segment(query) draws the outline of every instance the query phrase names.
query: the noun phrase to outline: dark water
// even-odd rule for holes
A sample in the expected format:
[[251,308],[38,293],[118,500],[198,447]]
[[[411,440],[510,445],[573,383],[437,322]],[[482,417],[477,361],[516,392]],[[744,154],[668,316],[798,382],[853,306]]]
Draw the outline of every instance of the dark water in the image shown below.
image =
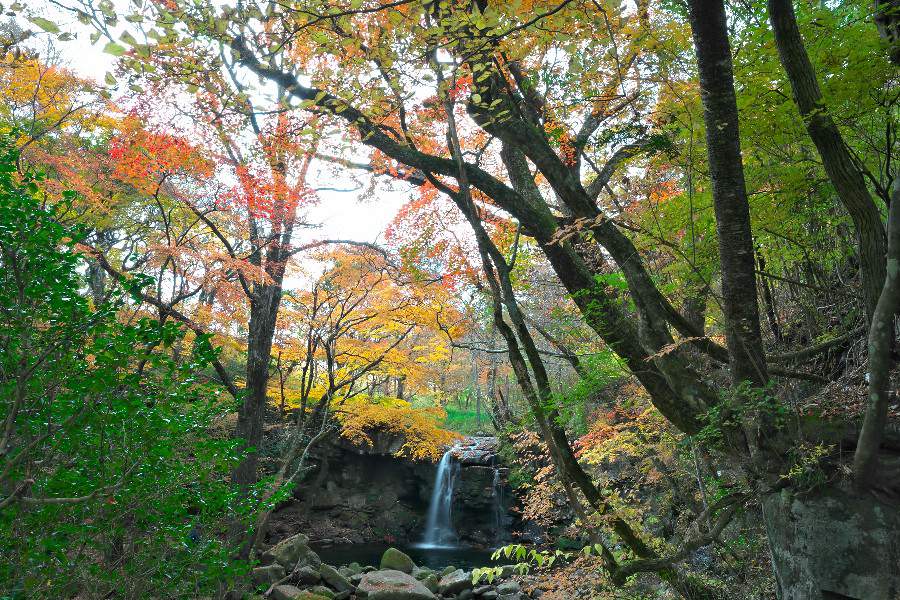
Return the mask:
[[[428,548],[411,545],[394,544],[393,546],[410,556],[416,565],[438,570],[450,565],[465,569],[503,564],[508,564],[509,560],[491,561],[491,555],[494,550],[469,548]],[[313,548],[325,563],[338,566],[356,562],[363,566],[370,565],[378,567],[382,554],[392,545],[377,543],[366,544],[344,544],[328,546],[314,546]]]

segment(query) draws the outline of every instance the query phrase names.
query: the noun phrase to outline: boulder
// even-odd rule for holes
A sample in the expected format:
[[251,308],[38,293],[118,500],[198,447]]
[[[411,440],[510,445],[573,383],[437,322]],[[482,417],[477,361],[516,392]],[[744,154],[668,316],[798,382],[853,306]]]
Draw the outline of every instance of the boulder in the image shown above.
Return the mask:
[[498,593],[494,590],[487,590],[478,597],[484,600],[496,600],[498,597]]
[[458,594],[458,593],[473,587],[473,583],[470,574],[460,569],[458,569],[441,578],[439,584],[439,590],[442,595]]
[[413,570],[411,574],[413,577],[421,581],[428,577],[429,575],[434,574],[433,570],[426,567],[420,567],[416,566]]
[[333,600],[336,594],[329,588],[321,585],[317,585],[310,588],[307,590],[311,593],[322,596],[329,599],[329,600]]
[[436,573],[432,573],[427,575],[427,576],[420,580],[426,588],[433,592],[437,592],[439,588],[440,579]]
[[474,596],[474,592],[470,589],[461,591],[456,597],[456,600],[471,600]]
[[301,591],[299,588],[291,585],[278,585],[273,590],[271,596],[274,600],[294,600],[300,595]]
[[328,597],[324,596],[305,590],[303,590],[291,585],[280,585],[275,587],[271,595],[274,600],[332,600]]
[[338,592],[353,591],[354,587],[347,578],[342,575],[335,569],[329,565],[323,563],[319,568],[319,573],[324,581]]
[[446,566],[441,573],[442,577],[452,573],[457,570],[457,568],[453,566]]
[[284,567],[277,563],[271,565],[254,568],[251,574],[254,583],[261,585],[270,585],[282,579],[286,573]]
[[388,548],[381,557],[380,570],[396,570],[408,574],[412,574],[416,566],[412,559],[409,556],[395,548]]
[[262,556],[262,562],[267,565],[277,563],[286,569],[291,570],[299,563],[309,564],[314,567],[318,567],[322,563],[317,554],[309,548],[308,544],[309,538],[303,534],[297,534],[280,542],[265,552]]
[[321,579],[318,569],[315,568],[309,565],[304,565],[295,570],[293,576],[294,580],[298,583],[308,585],[313,585],[318,583]]
[[395,570],[382,570],[364,574],[359,586],[359,592],[369,600],[435,600],[435,595],[420,582],[408,574]]
[[501,595],[506,595],[518,593],[520,590],[520,585],[515,581],[508,581],[500,584],[496,587],[497,592]]

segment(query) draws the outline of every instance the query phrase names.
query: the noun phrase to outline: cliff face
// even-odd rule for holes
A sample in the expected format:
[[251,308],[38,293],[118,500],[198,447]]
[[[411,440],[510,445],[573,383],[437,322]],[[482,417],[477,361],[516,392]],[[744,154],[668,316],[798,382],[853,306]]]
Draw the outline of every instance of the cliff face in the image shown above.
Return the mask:
[[[399,438],[375,435],[373,448],[359,448],[339,439],[318,449],[311,461],[313,469],[294,491],[294,499],[279,508],[273,516],[269,537],[273,541],[303,531],[315,542],[419,542],[424,532],[425,520],[436,472],[436,464],[399,458],[392,455],[404,441]],[[508,513],[512,497],[506,481],[507,470],[493,466],[496,461],[496,445],[491,438],[482,438],[462,449],[456,457],[461,466],[453,503],[453,523],[463,544],[489,546],[502,539],[509,526]]]

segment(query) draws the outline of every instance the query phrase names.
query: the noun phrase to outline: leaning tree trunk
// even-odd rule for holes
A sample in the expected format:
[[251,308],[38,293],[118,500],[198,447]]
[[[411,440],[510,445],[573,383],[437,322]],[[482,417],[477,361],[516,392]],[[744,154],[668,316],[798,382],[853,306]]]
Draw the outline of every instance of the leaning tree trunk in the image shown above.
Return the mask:
[[810,137],[814,143],[822,160],[824,168],[840,199],[853,221],[857,237],[863,297],[867,317],[871,321],[884,282],[886,242],[884,228],[878,207],[867,189],[863,174],[854,161],[838,128],[825,105],[812,64],[806,51],[797,23],[791,0],[768,0],[768,10],[780,59],[790,82],[796,104],[803,119]]

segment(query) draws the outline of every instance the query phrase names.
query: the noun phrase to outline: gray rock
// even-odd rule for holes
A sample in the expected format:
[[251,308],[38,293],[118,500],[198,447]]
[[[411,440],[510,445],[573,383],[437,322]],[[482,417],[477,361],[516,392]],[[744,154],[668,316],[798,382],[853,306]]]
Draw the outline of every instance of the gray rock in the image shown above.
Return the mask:
[[[319,585],[308,589],[309,592],[328,598],[329,600],[333,600],[336,594],[331,589],[321,585]],[[346,592],[349,594],[349,591]]]
[[295,570],[292,578],[298,583],[306,585],[313,585],[318,583],[321,579],[318,569],[308,565],[304,565]]
[[358,585],[362,578],[362,574],[360,572],[359,574],[355,574],[349,577],[349,580],[353,585],[358,586]]
[[435,600],[435,595],[420,582],[408,574],[395,570],[382,570],[364,574],[357,591],[357,595],[372,600]]
[[275,587],[271,595],[274,600],[294,600],[300,597],[302,590],[292,585],[280,585]]
[[494,590],[488,590],[480,595],[480,598],[484,600],[496,600],[498,597],[498,593]]
[[407,574],[412,574],[416,566],[409,556],[395,548],[388,548],[381,557],[380,570],[395,570],[403,572]]
[[515,581],[508,581],[502,583],[497,586],[497,592],[501,595],[505,595],[517,593],[521,590],[520,585]]
[[413,570],[411,574],[413,577],[421,581],[430,575],[435,573],[433,570],[425,567],[420,567],[416,566]]
[[259,585],[270,585],[282,579],[285,575],[285,569],[280,564],[276,563],[271,565],[254,568],[251,575],[254,582]]
[[470,574],[460,569],[458,569],[441,578],[439,585],[439,589],[442,595],[453,594],[457,594],[462,591],[473,587],[473,583]]
[[353,562],[348,565],[346,565],[346,568],[353,574],[361,574],[362,570],[362,566],[357,562]]
[[474,593],[471,589],[467,589],[460,592],[457,596],[457,600],[470,600],[474,597]]
[[520,593],[516,592],[517,593],[499,595],[497,600],[522,600],[522,596]]
[[452,566],[446,566],[441,573],[442,577],[447,575],[457,570],[456,567]]
[[310,553],[315,557],[314,560],[318,560],[318,556],[308,548],[309,537],[301,533],[297,534],[284,540],[283,540],[265,552],[262,556],[262,562],[266,565],[277,563],[290,570],[294,568],[301,556],[307,557]]
[[499,574],[499,578],[504,579],[511,577],[515,572],[515,567],[512,565],[503,565],[501,568],[501,573]]
[[347,578],[342,575],[335,569],[329,565],[323,563],[319,568],[319,573],[324,581],[338,592],[349,591],[353,591],[354,587]]
[[352,595],[350,591],[345,591],[343,592],[335,593],[333,597],[333,600],[345,600],[349,599]]
[[473,593],[476,595],[482,595],[487,592],[494,590],[494,586],[490,585],[482,585],[474,588]]
[[433,592],[437,592],[439,588],[440,579],[436,573],[431,573],[424,578],[420,580],[426,588]]

